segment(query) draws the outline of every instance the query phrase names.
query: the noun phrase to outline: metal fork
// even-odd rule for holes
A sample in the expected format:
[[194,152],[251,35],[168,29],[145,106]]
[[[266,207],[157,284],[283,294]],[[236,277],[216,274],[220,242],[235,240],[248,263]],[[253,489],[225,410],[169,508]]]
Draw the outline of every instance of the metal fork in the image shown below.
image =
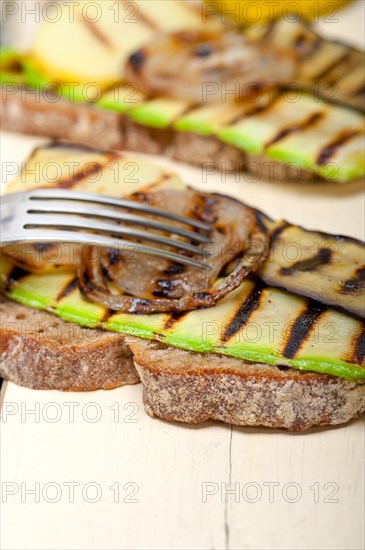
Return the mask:
[[[141,253],[160,257],[177,262],[209,270],[207,264],[180,253],[119,238],[118,236],[144,240],[171,247],[180,251],[185,251],[203,257],[210,256],[204,248],[197,245],[211,242],[207,234],[198,233],[197,229],[209,234],[211,226],[198,220],[173,214],[141,203],[102,195],[97,195],[54,189],[38,189],[33,191],[7,194],[1,197],[1,208],[0,225],[2,246],[21,242],[48,243],[57,242],[98,245],[103,247],[130,250],[132,246]],[[186,238],[191,242],[182,241],[134,227],[139,226]],[[188,226],[194,230],[166,223],[162,220],[170,220]],[[161,218],[161,221],[132,213],[128,210]]]

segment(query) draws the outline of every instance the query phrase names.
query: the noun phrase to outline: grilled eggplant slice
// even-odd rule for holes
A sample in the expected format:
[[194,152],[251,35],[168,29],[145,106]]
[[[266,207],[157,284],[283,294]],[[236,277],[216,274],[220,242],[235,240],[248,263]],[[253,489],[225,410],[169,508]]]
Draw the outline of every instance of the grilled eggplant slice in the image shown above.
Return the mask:
[[364,318],[365,314],[365,250],[364,243],[352,238],[305,230],[281,220],[271,228],[271,244],[269,257],[259,271],[258,276],[269,285],[284,288],[293,293],[315,299],[324,304],[334,306]]
[[273,47],[292,51],[298,60],[296,81],[300,86],[312,90],[315,95],[319,94],[329,101],[336,101],[363,111],[365,110],[365,74],[364,69],[365,59],[364,52],[342,43],[326,39],[315,33],[311,26],[301,21],[290,21],[282,19],[267,25],[253,25],[246,28],[243,33],[250,39],[262,43],[269,47]]
[[[131,258],[129,253],[103,250],[100,261],[96,260],[98,252],[91,247],[83,256],[79,269],[79,288],[85,297],[112,310],[134,313],[179,312],[212,306],[241,284],[267,257],[269,241],[267,231],[258,225],[255,211],[236,200],[220,195],[208,194],[188,189],[183,191],[169,190],[138,194],[134,197],[152,206],[181,215],[199,219],[211,225],[212,229],[209,234],[210,244],[199,245],[203,253],[208,253],[204,263],[211,269],[204,271],[198,268],[174,264],[161,258],[147,257],[138,253]],[[233,270],[220,280],[218,278],[223,268],[235,259]]]

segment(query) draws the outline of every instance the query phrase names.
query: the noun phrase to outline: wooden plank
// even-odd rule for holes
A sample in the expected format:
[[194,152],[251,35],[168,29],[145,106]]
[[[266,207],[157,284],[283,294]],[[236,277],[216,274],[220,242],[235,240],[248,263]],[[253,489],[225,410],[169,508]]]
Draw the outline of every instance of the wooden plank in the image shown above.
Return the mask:
[[[224,506],[213,501],[202,502],[203,483],[215,481],[218,474],[228,481],[228,455],[230,435],[229,427],[211,423],[201,428],[177,425],[150,418],[144,413],[141,398],[141,386],[127,387],[107,392],[69,393],[32,391],[9,383],[3,410],[2,433],[2,480],[3,496],[13,490],[16,494],[8,495],[2,511],[3,531],[2,538],[6,548],[62,549],[67,548],[108,549],[127,548],[221,548],[225,546]],[[70,503],[69,482],[76,482],[74,502]],[[26,493],[27,489],[37,488],[39,502],[35,505],[36,496]],[[99,491],[100,499],[94,503],[87,501],[97,496]],[[74,422],[69,414],[74,409]],[[57,497],[55,504],[48,501]]]
[[[361,419],[338,429],[320,429],[304,434],[293,434],[272,430],[236,428],[210,423],[199,428],[159,421],[144,414],[140,386],[128,387],[108,392],[79,393],[39,392],[9,384],[3,406],[2,433],[2,481],[3,499],[9,493],[2,507],[3,539],[6,548],[48,549],[71,548],[122,548],[264,548],[283,549],[298,548],[319,549],[362,548],[362,517],[364,498],[364,473],[361,466],[364,449],[364,424]],[[70,502],[70,483],[78,483],[74,490],[74,502]],[[26,492],[36,488],[39,496],[35,507],[36,496]],[[91,503],[99,491],[100,499]]]
[[365,485],[363,459],[365,449],[364,422],[361,418],[347,426],[329,429],[315,429],[303,434],[292,434],[281,431],[270,431],[263,429],[252,430],[234,427],[231,449],[231,485],[239,489],[238,504],[231,496],[228,500],[229,549],[249,549],[268,548],[278,550],[289,550],[293,548],[304,548],[308,550],[321,550],[350,548],[356,550],[364,547],[363,519],[365,495],[364,490]]

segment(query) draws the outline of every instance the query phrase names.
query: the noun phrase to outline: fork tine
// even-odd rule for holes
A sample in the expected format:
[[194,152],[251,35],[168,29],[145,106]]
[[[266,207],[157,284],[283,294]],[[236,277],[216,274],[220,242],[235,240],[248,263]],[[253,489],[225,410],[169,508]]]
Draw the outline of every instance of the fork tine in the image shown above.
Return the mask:
[[89,206],[84,211],[80,211],[80,205],[76,202],[75,206],[71,201],[65,201],[61,200],[52,206],[53,201],[47,201],[37,200],[35,207],[28,210],[28,213],[67,214],[75,214],[81,216],[87,216],[106,219],[140,225],[147,227],[153,228],[170,233],[182,236],[195,241],[209,244],[210,240],[208,236],[176,226],[165,224],[156,220],[153,220],[121,211],[114,210],[105,206],[101,206],[98,210]]
[[61,214],[54,214],[46,221],[46,216],[34,214],[28,214],[24,229],[39,227],[59,229],[67,229],[75,230],[82,229],[86,231],[107,233],[113,235],[118,235],[151,241],[160,244],[188,251],[201,256],[207,254],[203,250],[189,243],[175,240],[153,233],[138,230],[128,227],[122,227],[115,224],[111,224],[96,220],[72,215],[66,217]]
[[211,226],[201,221],[167,212],[138,202],[117,198],[105,195],[96,195],[84,193],[79,193],[74,191],[70,192],[59,189],[40,189],[29,192],[29,198],[32,202],[40,199],[47,200],[54,200],[59,199],[94,203],[126,208],[173,220],[206,231],[211,231]]
[[87,233],[68,231],[57,231],[50,229],[34,230],[30,229],[25,231],[21,242],[54,243],[55,241],[59,242],[79,244],[96,245],[108,248],[114,248],[118,250],[136,250],[136,253],[140,253],[153,256],[160,257],[176,262],[200,268],[206,270],[210,269],[209,265],[177,253],[162,249],[155,248],[121,239],[114,239],[101,235]]

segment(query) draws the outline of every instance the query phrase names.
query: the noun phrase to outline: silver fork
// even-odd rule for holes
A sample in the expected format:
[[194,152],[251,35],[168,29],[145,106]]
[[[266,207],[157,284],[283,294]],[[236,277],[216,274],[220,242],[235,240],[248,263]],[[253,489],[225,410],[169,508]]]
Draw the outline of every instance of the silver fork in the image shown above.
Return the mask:
[[[153,247],[120,238],[124,237],[145,240],[204,257],[210,256],[204,248],[197,245],[211,242],[207,234],[198,233],[197,229],[207,233],[211,230],[211,226],[198,220],[173,214],[141,203],[102,195],[96,195],[56,189],[39,189],[28,192],[11,193],[1,196],[1,208],[0,225],[2,246],[21,242],[50,243],[57,242],[98,245],[103,247],[130,250],[132,246],[138,252],[209,270],[207,264],[179,253],[161,248]],[[134,227],[129,227],[130,224],[160,231],[187,238],[190,242],[182,241]],[[188,226],[194,230],[165,223],[164,220],[170,220]],[[129,210],[163,219],[160,221],[129,212]]]

